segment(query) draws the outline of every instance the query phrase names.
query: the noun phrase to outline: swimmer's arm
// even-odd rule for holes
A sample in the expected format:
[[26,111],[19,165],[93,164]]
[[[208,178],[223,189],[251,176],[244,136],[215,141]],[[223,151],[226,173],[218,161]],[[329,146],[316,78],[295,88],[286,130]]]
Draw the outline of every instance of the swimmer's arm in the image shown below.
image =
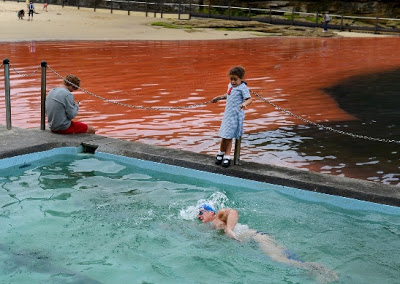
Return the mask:
[[239,216],[237,211],[233,209],[230,209],[228,213],[227,218],[225,232],[226,235],[234,239],[239,241],[239,240],[236,236],[236,235],[233,231],[238,221]]

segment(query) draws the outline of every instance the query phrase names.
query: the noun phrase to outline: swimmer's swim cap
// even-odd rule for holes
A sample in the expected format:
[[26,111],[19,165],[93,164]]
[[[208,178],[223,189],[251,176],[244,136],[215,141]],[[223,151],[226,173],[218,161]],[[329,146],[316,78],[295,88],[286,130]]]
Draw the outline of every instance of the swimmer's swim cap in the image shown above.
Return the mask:
[[216,213],[216,211],[211,205],[207,204],[202,204],[199,208],[199,210],[203,209],[208,211],[212,211],[212,212]]

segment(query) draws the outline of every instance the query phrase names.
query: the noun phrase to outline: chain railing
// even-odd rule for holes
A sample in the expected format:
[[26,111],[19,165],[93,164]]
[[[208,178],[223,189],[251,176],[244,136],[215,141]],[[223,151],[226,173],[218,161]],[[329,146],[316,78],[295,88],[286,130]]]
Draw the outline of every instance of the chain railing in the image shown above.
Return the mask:
[[[4,59],[3,64],[0,65],[0,68],[4,66],[5,89],[6,101],[6,111],[7,129],[11,129],[11,110],[10,95],[9,72],[9,66],[11,66],[13,71],[19,75],[25,77],[32,76],[37,73],[40,68],[42,68],[41,91],[42,98],[41,125],[41,129],[44,130],[45,112],[46,80],[46,69],[48,69],[59,78],[69,83],[78,89],[89,95],[97,98],[109,103],[111,103],[125,107],[143,110],[165,111],[190,109],[205,106],[211,103],[217,102],[220,98],[211,100],[201,103],[183,106],[170,107],[166,106],[160,107],[154,107],[136,106],[112,100],[106,98],[93,93],[69,81],[52,68],[44,61],[41,64],[36,70],[28,74],[24,74],[11,65],[8,59]],[[353,138],[357,138],[371,141],[387,143],[395,143],[400,144],[400,141],[392,139],[372,137],[353,133],[335,129],[331,127],[320,124],[305,118],[279,106],[250,89],[250,92],[262,101],[272,106],[276,109],[286,114],[302,121],[307,124],[309,124],[323,129],[329,131],[343,135],[349,136]]]
[[95,94],[83,88],[82,88],[67,80],[61,75],[49,66],[47,66],[50,71],[52,72],[58,77],[63,80],[64,80],[76,88],[84,92],[85,93],[102,100],[106,102],[126,107],[135,109],[146,110],[154,110],[158,111],[175,110],[179,110],[195,108],[207,105],[211,103],[213,103],[219,100],[211,100],[201,103],[183,106],[169,107],[154,107],[136,106],[108,99],[101,96]]
[[284,113],[302,121],[306,123],[306,124],[310,124],[321,128],[325,130],[326,130],[340,134],[349,136],[355,138],[365,139],[365,140],[381,142],[390,143],[396,143],[400,144],[400,141],[395,140],[391,139],[381,138],[370,137],[365,135],[361,135],[343,131],[335,129],[331,127],[325,126],[321,124],[312,121],[298,115],[294,114],[291,112],[285,109],[280,107],[269,100],[268,100],[261,96],[257,93],[252,90],[250,90],[250,92],[263,101],[269,104],[275,108],[275,109],[279,110]]
[[41,67],[40,64],[37,68],[37,69],[30,73],[26,74],[24,74],[20,72],[10,63],[10,65],[9,63],[10,67],[14,72],[23,77],[28,77],[32,76],[38,72]]

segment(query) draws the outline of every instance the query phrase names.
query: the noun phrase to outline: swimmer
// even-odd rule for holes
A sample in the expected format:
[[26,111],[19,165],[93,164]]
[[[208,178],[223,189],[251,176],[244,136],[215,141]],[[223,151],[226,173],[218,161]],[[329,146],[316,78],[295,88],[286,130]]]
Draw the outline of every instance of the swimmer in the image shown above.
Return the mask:
[[223,230],[227,236],[238,241],[252,240],[256,242],[262,251],[275,261],[284,263],[308,270],[316,276],[321,282],[329,282],[336,281],[338,278],[335,272],[329,270],[319,263],[309,262],[304,262],[298,259],[296,255],[279,244],[269,235],[263,232],[250,229],[246,226],[238,223],[239,216],[238,211],[230,208],[219,209],[218,212],[209,204],[204,204],[199,207],[197,218],[203,223],[211,223],[214,228]]

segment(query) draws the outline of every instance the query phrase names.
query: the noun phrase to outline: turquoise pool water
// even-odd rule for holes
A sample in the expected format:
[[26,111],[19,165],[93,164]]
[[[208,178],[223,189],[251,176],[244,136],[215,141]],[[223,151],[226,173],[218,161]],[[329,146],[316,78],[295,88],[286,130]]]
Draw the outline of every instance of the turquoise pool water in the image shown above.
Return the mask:
[[268,233],[304,261],[317,262],[336,272],[339,278],[338,283],[396,283],[400,277],[400,261],[398,255],[400,247],[400,208],[376,204],[203,172],[102,153],[80,154],[77,148],[62,148],[54,150],[0,160],[0,283],[318,283],[317,279],[306,271],[273,261],[252,242],[236,242],[195,219],[197,206],[205,201],[212,203],[218,208],[233,207],[240,212],[240,223]]

